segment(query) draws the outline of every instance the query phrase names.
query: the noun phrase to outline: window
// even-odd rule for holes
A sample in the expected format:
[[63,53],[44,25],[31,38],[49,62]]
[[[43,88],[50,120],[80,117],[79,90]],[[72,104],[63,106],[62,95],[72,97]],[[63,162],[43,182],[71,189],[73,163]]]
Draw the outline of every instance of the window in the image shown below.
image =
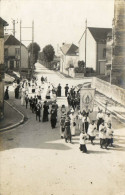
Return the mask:
[[5,57],[8,57],[8,48],[6,48],[5,47],[4,52]]
[[20,48],[15,48],[15,56],[20,56]]
[[106,58],[106,48],[104,48],[103,51],[103,58]]
[[16,67],[18,70],[19,67],[19,63],[21,62],[17,61],[16,62]]

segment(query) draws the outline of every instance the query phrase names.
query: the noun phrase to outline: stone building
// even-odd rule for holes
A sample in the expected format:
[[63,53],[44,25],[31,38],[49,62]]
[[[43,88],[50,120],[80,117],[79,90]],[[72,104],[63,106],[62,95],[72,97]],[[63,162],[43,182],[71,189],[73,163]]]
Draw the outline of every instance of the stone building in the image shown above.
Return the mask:
[[112,81],[115,85],[116,84],[118,83],[121,87],[125,88],[125,0],[115,0],[114,3],[114,20],[113,37],[113,53],[112,70]]
[[4,76],[4,27],[8,25],[7,22],[0,17],[0,121],[4,116],[4,84],[3,80]]

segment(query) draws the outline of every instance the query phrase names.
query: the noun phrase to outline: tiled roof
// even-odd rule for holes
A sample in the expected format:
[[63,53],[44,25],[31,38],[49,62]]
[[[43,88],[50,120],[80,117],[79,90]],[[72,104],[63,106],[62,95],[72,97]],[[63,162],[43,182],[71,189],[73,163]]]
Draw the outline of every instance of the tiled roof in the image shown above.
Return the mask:
[[110,28],[102,28],[88,27],[88,28],[91,33],[93,37],[96,41],[97,42],[101,42],[106,41],[107,38],[107,34],[111,32],[113,30]]
[[4,24],[2,25],[4,26],[8,26],[8,23],[0,17],[0,23]]
[[[4,35],[4,44],[7,45],[20,45],[20,41],[17,39],[12,35]],[[22,44],[25,48],[26,46],[25,45],[21,43],[21,46]]]
[[78,48],[76,45],[72,44],[64,44],[61,48],[61,49],[63,53],[63,54],[68,55],[76,55],[76,52]]
[[10,35],[4,35],[4,42],[8,39]]
[[[113,30],[110,28],[100,28],[96,27],[98,28],[94,27],[87,27],[88,30],[89,28],[89,30],[96,42],[105,42],[107,38],[108,33],[109,33]],[[85,33],[85,30],[81,37],[79,41],[80,42],[83,37]]]

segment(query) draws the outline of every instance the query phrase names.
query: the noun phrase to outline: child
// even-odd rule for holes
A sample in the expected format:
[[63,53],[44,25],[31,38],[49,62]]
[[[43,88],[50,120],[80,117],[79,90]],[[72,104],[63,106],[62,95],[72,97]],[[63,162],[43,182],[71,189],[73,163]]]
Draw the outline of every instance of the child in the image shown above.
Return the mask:
[[80,149],[83,153],[87,153],[86,142],[87,135],[86,135],[84,131],[83,130],[80,134]]
[[109,123],[107,128],[106,135],[106,145],[109,146],[113,147],[113,131],[111,127],[111,123]]
[[65,115],[63,115],[62,117],[61,115],[60,124],[60,133],[62,140],[64,138],[65,124]]
[[93,140],[95,139],[96,133],[96,126],[94,120],[90,123],[88,130],[89,140],[92,142],[90,143],[94,145]]

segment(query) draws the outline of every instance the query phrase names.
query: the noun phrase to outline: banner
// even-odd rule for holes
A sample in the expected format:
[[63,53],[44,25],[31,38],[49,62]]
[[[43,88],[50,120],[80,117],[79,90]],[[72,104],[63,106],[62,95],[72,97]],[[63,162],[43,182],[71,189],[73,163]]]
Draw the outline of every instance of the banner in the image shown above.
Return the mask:
[[93,111],[94,103],[95,89],[93,88],[82,88],[80,91],[80,109],[82,113],[84,111],[82,110],[89,111],[87,110],[92,111]]

